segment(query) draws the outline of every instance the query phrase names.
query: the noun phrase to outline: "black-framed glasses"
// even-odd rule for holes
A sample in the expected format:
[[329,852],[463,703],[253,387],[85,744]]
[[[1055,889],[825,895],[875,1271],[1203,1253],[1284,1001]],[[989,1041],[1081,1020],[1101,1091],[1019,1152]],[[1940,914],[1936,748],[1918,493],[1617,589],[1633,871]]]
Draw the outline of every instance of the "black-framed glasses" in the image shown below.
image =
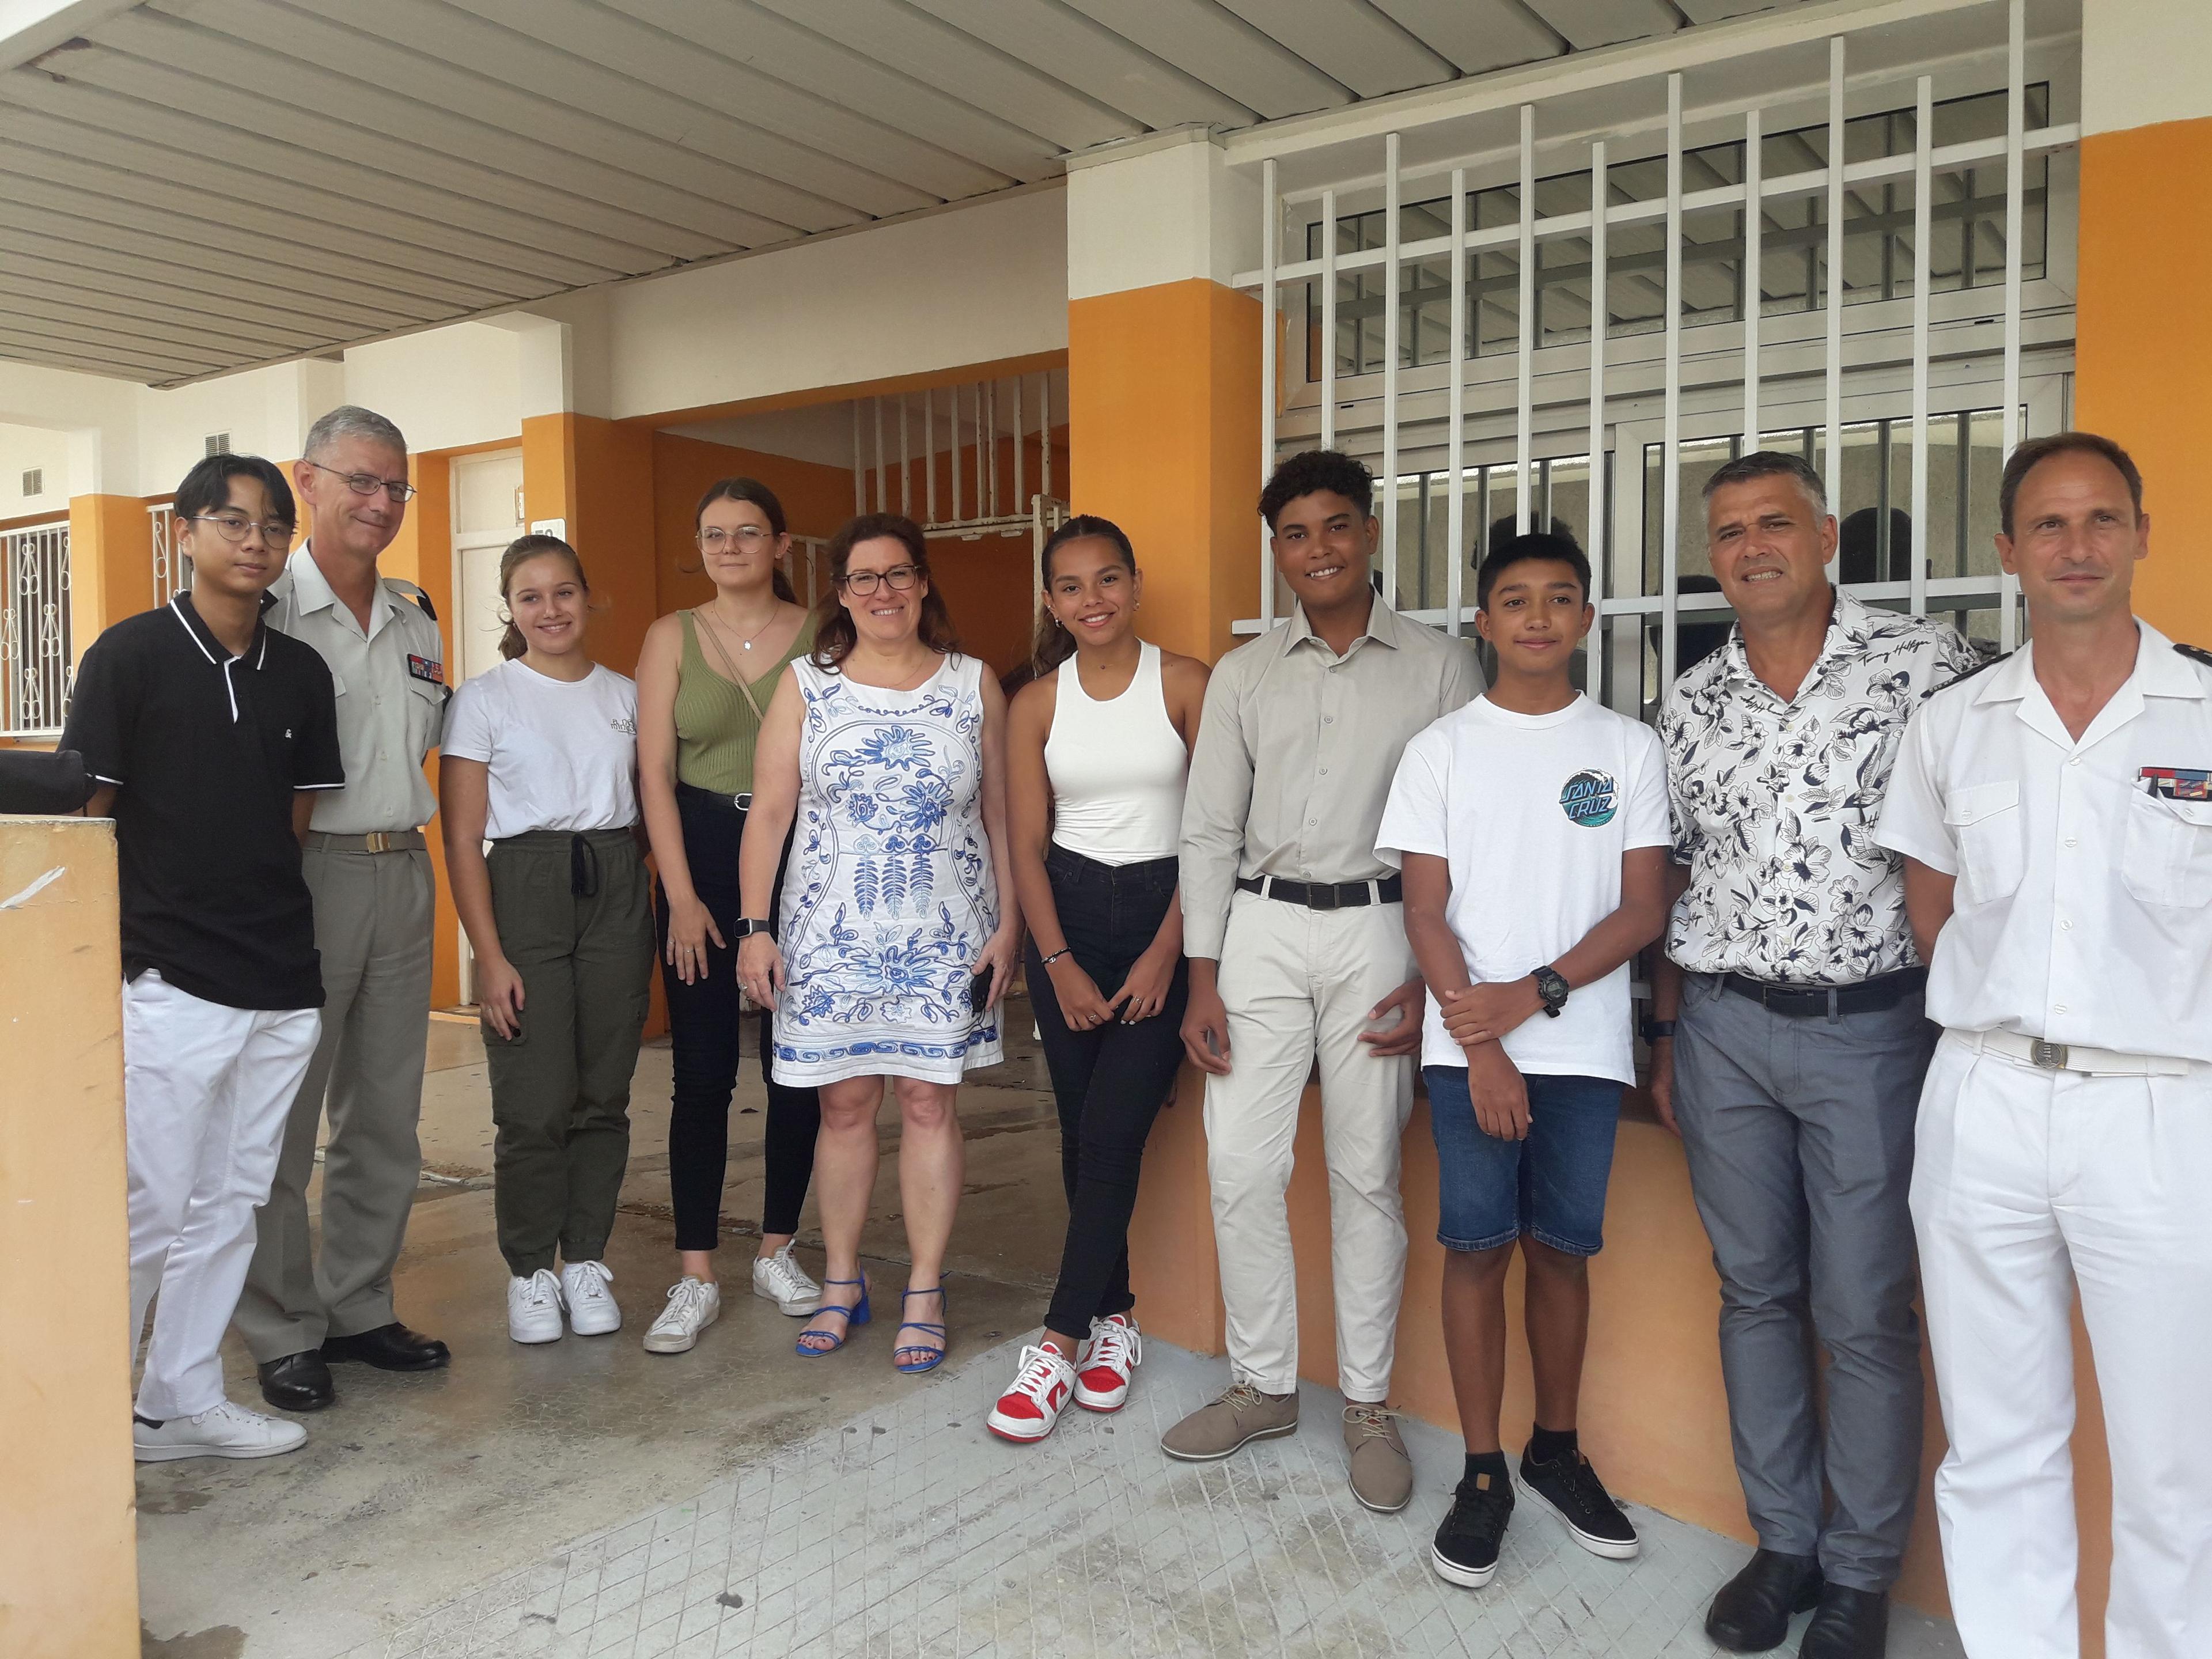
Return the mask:
[[907,592],[914,587],[919,574],[918,567],[911,562],[890,567],[880,573],[870,570],[848,571],[841,580],[847,591],[857,596],[866,597],[875,592],[879,585],[887,586],[892,592]]
[[736,550],[750,552],[757,550],[775,540],[775,532],[762,526],[742,526],[730,531],[716,526],[699,532],[695,538],[703,552],[718,553]]
[[263,532],[265,544],[271,548],[289,550],[294,532],[295,526],[276,521],[254,520],[240,514],[188,515],[186,521],[214,524],[222,538],[230,544],[243,544],[254,529]]
[[372,473],[343,473],[308,460],[306,465],[342,478],[354,494],[369,497],[381,489],[393,501],[404,504],[419,492],[405,479],[386,479]]

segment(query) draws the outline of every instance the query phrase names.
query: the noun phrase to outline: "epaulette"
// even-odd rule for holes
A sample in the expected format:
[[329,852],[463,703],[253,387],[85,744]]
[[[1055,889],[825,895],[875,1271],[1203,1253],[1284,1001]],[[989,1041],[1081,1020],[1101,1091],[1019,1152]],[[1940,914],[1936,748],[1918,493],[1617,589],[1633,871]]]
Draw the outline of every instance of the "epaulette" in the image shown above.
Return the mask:
[[2176,642],[2174,648],[2179,654],[2208,667],[2212,667],[2212,650],[2190,644]]
[[1964,683],[2009,659],[2011,653],[2002,653],[1989,658],[1970,669],[1932,688],[1928,695],[1931,696]]
[[439,621],[438,616],[428,596],[421,587],[403,579],[386,577],[381,579],[386,587],[404,598],[410,599],[434,624]]

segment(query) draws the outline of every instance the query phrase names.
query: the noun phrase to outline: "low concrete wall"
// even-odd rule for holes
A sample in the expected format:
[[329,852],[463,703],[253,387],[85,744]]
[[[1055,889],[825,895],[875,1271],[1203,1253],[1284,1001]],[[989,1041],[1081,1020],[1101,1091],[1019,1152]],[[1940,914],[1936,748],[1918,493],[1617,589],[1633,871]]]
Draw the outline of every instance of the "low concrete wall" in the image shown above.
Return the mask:
[[[1634,1095],[1620,1130],[1607,1206],[1606,1249],[1592,1262],[1593,1316],[1580,1418],[1583,1443],[1615,1492],[1677,1518],[1752,1541],[1732,1457],[1717,1339],[1720,1291],[1679,1142],[1655,1122]],[[1151,1139],[1129,1248],[1139,1318],[1149,1332],[1206,1352],[1223,1352],[1223,1316],[1207,1203],[1200,1077],[1186,1066],[1172,1107],[1161,1114]],[[1443,1250],[1436,1243],[1437,1165],[1423,1097],[1405,1133],[1402,1187],[1412,1245],[1398,1334],[1394,1402],[1413,1415],[1455,1431],[1459,1425],[1442,1342],[1439,1306]],[[1302,1115],[1289,1200],[1298,1272],[1300,1373],[1328,1387],[1336,1382],[1327,1185],[1320,1131],[1318,1089],[1309,1088]],[[2075,1337],[2081,1395],[2075,1444],[2083,1563],[2081,1585],[2085,1655],[2102,1654],[2101,1620],[2110,1556],[2109,1468],[2093,1371],[2077,1318]],[[1948,1614],[1937,1526],[1928,1483],[1946,1446],[1932,1377],[1925,1392],[1926,1432],[1923,1491],[1899,1598],[1932,1613]],[[1516,1449],[1531,1424],[1533,1399],[1524,1340],[1511,1338],[1504,1423],[1506,1446]],[[1521,1271],[1516,1263],[1509,1286],[1509,1329],[1520,1329]]]
[[0,1422],[9,1425],[0,1470],[0,1651],[13,1659],[134,1659],[139,1651],[127,1317],[129,1303],[116,870],[112,825],[105,820],[0,818]]

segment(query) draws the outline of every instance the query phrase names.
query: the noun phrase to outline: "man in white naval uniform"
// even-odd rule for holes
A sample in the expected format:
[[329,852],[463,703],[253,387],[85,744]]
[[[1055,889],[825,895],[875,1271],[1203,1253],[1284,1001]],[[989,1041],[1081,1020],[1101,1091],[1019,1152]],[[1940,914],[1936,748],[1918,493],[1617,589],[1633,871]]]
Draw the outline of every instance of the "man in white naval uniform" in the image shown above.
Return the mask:
[[2022,445],[2002,475],[1997,548],[2027,598],[2033,644],[1935,694],[1913,718],[1890,787],[1878,839],[1905,857],[1908,912],[1929,971],[1926,1012],[1945,1030],[1922,1093],[1912,1202],[1933,1356],[1950,1445],[1935,1483],[1953,1611],[1971,1659],[2073,1659],[2077,1654],[2075,1497],[2068,1443],[2076,1406],[2069,1311],[2077,1290],[2096,1364],[2112,1467],[2113,1559],[2106,1623],[2107,1659],[2204,1659],[2212,1650],[2212,655],[2169,641],[2131,614],[2131,574],[2149,547],[2139,474],[2116,444],[2069,433]]
[[[334,1399],[329,1362],[355,1360],[389,1370],[430,1370],[449,1363],[447,1346],[399,1322],[391,1286],[420,1175],[418,1130],[431,993],[434,875],[422,828],[436,809],[422,763],[441,737],[447,691],[439,626],[419,587],[380,575],[376,560],[398,533],[410,495],[404,440],[392,422],[365,409],[343,405],[313,423],[293,477],[312,530],[270,591],[269,625],[313,646],[332,674],[346,785],[319,799],[303,853],[326,998],[321,1040],[292,1109],[270,1199],[258,1214],[258,1244],[235,1321],[255,1359],[264,1400],[286,1411],[316,1411]],[[330,1128],[324,1159],[319,1252],[311,1251],[306,1194],[326,1103]]]

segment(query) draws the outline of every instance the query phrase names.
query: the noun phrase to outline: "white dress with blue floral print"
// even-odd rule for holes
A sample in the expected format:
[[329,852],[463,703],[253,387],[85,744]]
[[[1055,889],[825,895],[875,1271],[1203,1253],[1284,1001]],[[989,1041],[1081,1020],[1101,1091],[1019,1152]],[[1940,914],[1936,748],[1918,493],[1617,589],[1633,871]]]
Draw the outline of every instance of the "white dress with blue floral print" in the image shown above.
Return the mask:
[[974,1015],[969,996],[975,963],[997,927],[1000,910],[990,850],[981,819],[982,665],[973,658],[950,654],[927,684],[906,692],[860,684],[802,659],[793,665],[805,702],[795,841],[782,890],[781,939],[787,982],[774,1015],[774,1075],[779,1083],[809,1087],[860,1075],[903,1075],[945,1084],[1001,1060],[999,1012]]

